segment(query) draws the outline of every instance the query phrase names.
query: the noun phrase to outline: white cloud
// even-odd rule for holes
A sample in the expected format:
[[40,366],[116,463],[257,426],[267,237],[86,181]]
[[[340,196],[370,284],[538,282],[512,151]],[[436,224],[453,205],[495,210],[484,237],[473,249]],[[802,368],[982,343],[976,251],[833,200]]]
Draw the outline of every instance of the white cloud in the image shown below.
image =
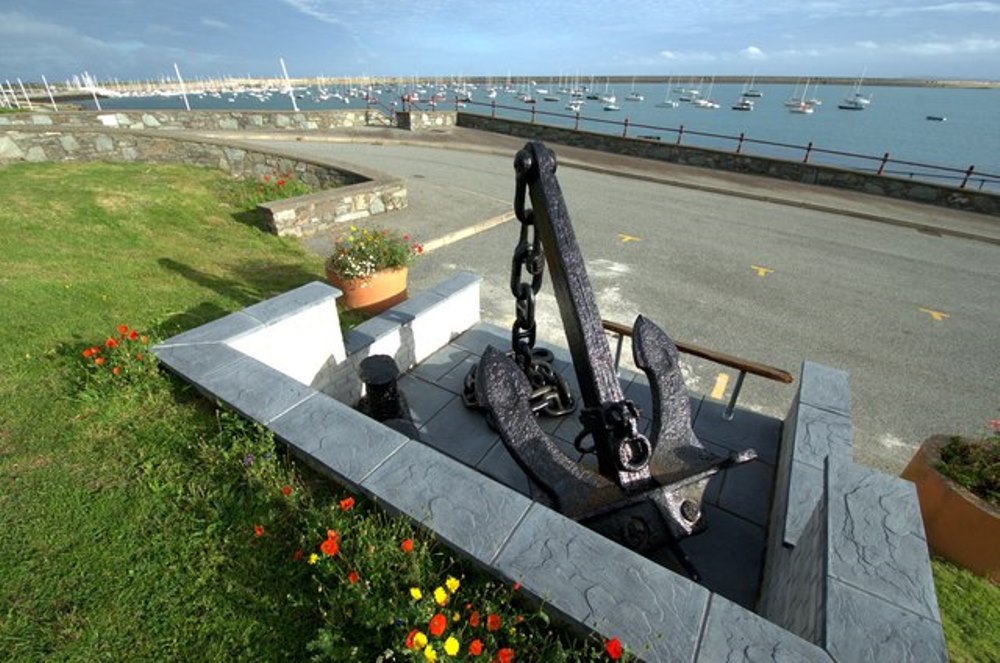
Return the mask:
[[762,60],[767,58],[764,52],[756,46],[751,45],[741,51],[739,54],[748,59],[755,60]]
[[201,24],[207,27],[213,28],[224,29],[229,29],[230,25],[222,21],[215,19],[207,17],[203,17],[201,20]]

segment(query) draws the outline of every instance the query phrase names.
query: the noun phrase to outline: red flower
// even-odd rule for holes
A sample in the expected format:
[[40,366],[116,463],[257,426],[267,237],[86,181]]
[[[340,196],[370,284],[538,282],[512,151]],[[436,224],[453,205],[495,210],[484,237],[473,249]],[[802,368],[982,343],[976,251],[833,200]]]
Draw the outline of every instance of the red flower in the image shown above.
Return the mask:
[[270,175],[264,175],[264,180],[265,182],[269,182],[270,180]]
[[417,629],[412,629],[408,634],[405,643],[406,649],[414,649],[414,638],[418,631]]
[[127,325],[122,324],[117,327],[117,331],[121,334],[126,334],[130,331]]
[[84,350],[83,350],[82,354],[84,358],[88,358],[92,356],[93,353],[92,348],[88,348]]
[[304,554],[304,550],[300,548],[295,550],[291,558],[295,561],[299,561],[303,558]]
[[437,612],[431,619],[428,626],[428,629],[432,636],[439,637],[444,631],[447,625],[447,618],[442,614]]
[[480,625],[480,615],[478,611],[473,611],[471,615],[469,616],[468,621],[471,627],[476,628]]
[[479,656],[482,652],[482,643],[479,639],[475,639],[470,642],[468,649],[469,654],[473,656]]
[[418,244],[416,248],[416,252],[419,254],[422,254],[424,250],[424,248],[422,244]]
[[353,497],[349,497],[340,501],[339,504],[340,509],[345,512],[350,510],[354,507],[355,501]]
[[515,591],[515,592],[520,590],[521,586],[519,582],[514,582],[512,586],[513,591]]
[[501,648],[497,653],[494,659],[494,663],[512,663],[514,659],[514,653],[513,649],[509,648]]
[[321,544],[320,548],[323,553],[328,556],[335,556],[339,551],[339,547],[338,534],[332,530],[328,530],[327,535],[327,539]]
[[259,524],[255,526],[254,531],[255,537],[259,537],[263,536],[264,532],[264,526]]
[[277,185],[280,187],[281,187],[285,186],[286,182],[285,179],[280,179],[277,181]]
[[292,494],[293,490],[291,486],[289,485],[284,485],[281,489],[282,494],[286,496],[290,496]]
[[120,374],[120,370],[121,370],[119,366],[115,366],[114,368],[113,366],[112,372],[114,376],[118,376]]
[[358,582],[360,578],[359,574],[355,571],[350,571],[347,577],[349,583],[354,584]]
[[608,656],[613,660],[619,660],[623,653],[623,648],[620,641],[616,636],[606,642],[605,647]]
[[105,346],[109,348],[115,348],[119,346],[118,342],[114,339],[109,337],[105,342]]
[[487,617],[487,623],[486,621],[487,630],[492,632],[496,631],[500,629],[502,625],[501,619],[498,615],[494,614],[489,614]]
[[402,551],[406,553],[412,553],[414,546],[413,540],[408,538],[402,541],[400,545]]
[[132,341],[138,340],[139,336],[137,332],[138,331],[133,330],[128,334],[128,339]]
[[97,357],[94,361],[95,365],[99,366],[104,364],[105,362],[105,358],[103,357]]

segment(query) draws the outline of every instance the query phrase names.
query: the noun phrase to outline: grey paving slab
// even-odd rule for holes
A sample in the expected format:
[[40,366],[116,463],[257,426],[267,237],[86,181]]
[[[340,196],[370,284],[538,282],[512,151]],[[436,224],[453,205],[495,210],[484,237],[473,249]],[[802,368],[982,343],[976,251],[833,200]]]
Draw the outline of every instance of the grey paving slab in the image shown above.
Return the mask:
[[429,382],[436,383],[457,365],[473,355],[467,351],[449,344],[433,353],[417,365],[410,373]]
[[219,370],[210,373],[198,380],[201,387],[214,395],[220,400],[247,417],[265,424],[316,393],[313,389],[289,377],[284,374],[249,357],[243,356],[239,361],[228,364]]
[[706,399],[701,404],[694,425],[694,431],[700,439],[710,441],[734,451],[741,451],[747,448],[754,448],[760,460],[772,465],[776,464],[782,426],[781,420],[747,410],[737,409],[732,420],[726,421],[722,416],[725,410],[725,404]]
[[162,345],[154,347],[153,351],[161,363],[190,382],[199,387],[204,378],[214,372],[245,359],[246,355],[222,343],[198,343],[200,344]]
[[445,298],[457,294],[470,287],[474,287],[482,282],[482,277],[468,272],[459,272],[452,277],[430,288],[431,291]]
[[459,398],[454,397],[425,424],[419,428],[427,444],[474,468],[499,438],[498,434],[489,428],[482,415],[465,407]]
[[714,593],[710,600],[707,619],[696,659],[697,663],[711,663],[744,661],[749,662],[797,663],[815,662],[820,663],[829,663],[832,659],[823,649],[794,635],[759,616]]
[[[706,503],[704,513],[708,527],[703,533],[681,540],[681,547],[694,561],[703,578],[704,586],[749,609],[753,609],[758,596],[765,542],[765,529]],[[669,557],[664,553],[663,560]]]
[[947,661],[946,646],[941,625],[846,584],[836,579],[829,580],[827,597],[826,632],[826,649],[836,661],[846,663],[874,661],[891,661],[895,663],[927,663]]
[[523,495],[530,497],[531,493],[529,478],[522,468],[515,461],[502,441],[498,439],[476,466],[478,470]]
[[242,312],[236,312],[177,335],[173,336],[157,346],[157,348],[191,344],[220,343],[232,338],[262,327],[261,321]]
[[411,321],[420,315],[426,314],[431,308],[445,300],[443,296],[432,290],[425,290],[409,296],[406,300],[386,311],[380,316],[400,324],[404,324]]
[[907,481],[848,463],[832,462],[830,466],[829,539],[829,573],[845,582],[923,616],[936,621],[940,619],[924,530],[915,486]]
[[403,395],[415,424],[419,427],[427,423],[443,408],[455,398],[454,394],[411,373],[402,376],[396,384]]
[[762,527],[766,526],[770,512],[774,479],[774,467],[756,460],[730,468],[725,471],[726,477],[718,501],[719,506]]
[[510,348],[510,333],[495,326],[484,323],[479,323],[454,339],[451,343],[480,356],[489,344],[505,352]]
[[802,365],[799,394],[800,402],[841,414],[850,415],[850,392],[847,372],[805,360]]
[[455,394],[460,396],[464,390],[465,380],[469,372],[478,362],[480,358],[467,352],[465,357],[442,377],[436,380],[435,384]]
[[416,441],[409,441],[373,472],[361,483],[364,489],[376,495],[379,501],[391,508],[410,517],[435,531],[439,537],[459,550],[484,564],[491,562],[532,503],[527,498],[449,457]]
[[843,460],[850,460],[852,456],[852,424],[849,416],[816,407],[804,402],[800,402],[797,413],[793,452],[795,460],[823,469],[825,457],[831,454]]
[[244,313],[264,323],[273,323],[297,313],[304,309],[322,302],[328,302],[334,307],[336,298],[342,294],[340,290],[328,284],[316,281],[296,288],[280,295],[243,309]]
[[608,636],[615,635],[642,658],[652,661],[689,661],[693,659],[709,597],[708,590],[608,540],[540,505],[534,503],[494,563],[494,567],[511,579],[519,581],[525,590],[541,598],[551,608]]
[[271,421],[269,427],[278,438],[283,440],[314,465],[318,464],[342,480],[357,485],[373,470],[406,442],[408,438],[366,417],[361,416],[350,407],[324,394],[318,393]]

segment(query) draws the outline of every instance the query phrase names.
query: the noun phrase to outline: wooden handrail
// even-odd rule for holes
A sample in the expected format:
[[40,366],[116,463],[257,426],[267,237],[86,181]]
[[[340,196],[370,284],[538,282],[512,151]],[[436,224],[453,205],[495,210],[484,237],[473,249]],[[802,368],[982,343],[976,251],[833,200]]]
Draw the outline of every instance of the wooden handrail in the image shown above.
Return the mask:
[[[764,364],[743,359],[724,353],[681,341],[673,340],[676,346],[680,352],[692,355],[748,373],[756,375],[772,380],[789,384],[794,381],[794,377],[789,373],[781,369]],[[602,320],[602,325],[606,331],[616,333],[622,336],[632,337],[632,328],[624,324],[607,320]]]

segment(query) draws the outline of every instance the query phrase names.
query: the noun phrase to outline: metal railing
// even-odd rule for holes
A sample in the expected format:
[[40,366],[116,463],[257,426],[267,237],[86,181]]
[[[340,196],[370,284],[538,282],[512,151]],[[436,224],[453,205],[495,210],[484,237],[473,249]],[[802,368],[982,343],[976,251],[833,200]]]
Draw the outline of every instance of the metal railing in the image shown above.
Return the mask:
[[[747,373],[790,385],[795,379],[790,373],[781,369],[699,346],[688,342],[673,340],[678,351],[738,370],[739,373],[727,406],[722,416],[727,422],[733,419],[735,408]],[[625,337],[632,338],[632,328],[624,324],[602,319],[602,327],[616,337],[616,344],[614,365],[617,371]]]
[[[769,148],[801,154],[801,163],[816,163],[873,173],[880,176],[906,176],[912,179],[925,178],[959,182],[956,188],[965,190],[971,182],[978,182],[978,191],[988,185],[1000,189],[1000,175],[978,171],[973,164],[964,169],[891,158],[890,152],[875,156],[818,147],[812,142],[802,145],[750,138],[743,132],[736,136],[688,129],[683,124],[676,127],[632,123],[627,116],[623,121],[584,116],[579,111],[570,114],[536,109],[536,104],[529,104],[530,108],[497,104],[494,99],[491,103],[470,101],[462,102],[467,106],[489,108],[491,118],[496,119],[498,110],[529,114],[531,124],[537,123],[539,117],[550,117],[574,122],[572,129],[579,132],[581,121],[593,124],[621,127],[620,136],[628,139],[630,130],[644,130],[664,133],[673,138],[674,145],[682,145],[685,138],[697,137],[729,144],[735,142],[734,153],[743,155],[747,146]],[[841,159],[858,160],[865,164],[861,167],[847,166],[833,159],[822,160],[815,157],[836,157]],[[635,134],[634,139],[661,141],[661,136],[653,134]],[[755,156],[774,157],[764,153],[755,153]],[[457,111],[460,105],[456,99],[454,107]],[[896,167],[910,167],[901,170]]]

